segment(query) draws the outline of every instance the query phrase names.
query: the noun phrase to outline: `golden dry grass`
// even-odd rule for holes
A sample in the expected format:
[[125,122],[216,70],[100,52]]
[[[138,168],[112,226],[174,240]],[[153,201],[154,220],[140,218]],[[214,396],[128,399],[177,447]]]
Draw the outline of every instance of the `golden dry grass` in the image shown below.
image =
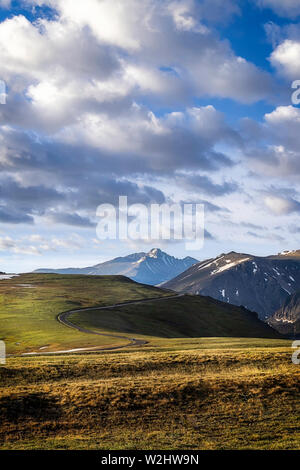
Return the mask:
[[0,397],[1,430],[0,435],[2,449],[204,449],[300,449],[299,413],[300,409],[300,367],[292,364],[288,343],[269,340],[256,347],[247,339],[241,348],[220,347],[218,342],[211,341],[210,348],[202,349],[181,349],[178,343],[170,341],[165,350],[155,349],[125,352],[61,357],[19,358],[9,359],[7,366],[0,369],[1,386]]

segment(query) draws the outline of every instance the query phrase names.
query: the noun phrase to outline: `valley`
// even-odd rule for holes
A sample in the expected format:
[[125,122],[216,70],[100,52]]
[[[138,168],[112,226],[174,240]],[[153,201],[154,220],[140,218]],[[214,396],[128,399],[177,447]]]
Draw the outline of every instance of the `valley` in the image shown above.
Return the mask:
[[190,257],[179,259],[168,254],[157,248],[153,248],[147,253],[135,253],[87,268],[78,269],[74,268],[55,270],[39,269],[36,273],[47,272],[66,274],[95,275],[123,275],[137,282],[141,282],[151,286],[155,285],[182,294],[208,296],[231,305],[242,306],[249,310],[257,313],[260,319],[285,334],[293,335],[295,330],[294,323],[300,321],[300,313],[296,313],[294,308],[292,318],[279,314],[283,306],[288,304],[293,295],[299,290],[300,282],[300,250],[286,250],[278,254],[262,257],[234,252],[224,253],[214,258],[198,261],[194,258]]
[[[31,273],[2,279],[0,283],[0,339],[6,343],[8,356],[6,364],[0,367],[0,449],[6,450],[155,449],[299,449],[298,417],[300,412],[299,391],[300,376],[299,367],[291,362],[291,342],[269,324],[261,320],[255,312],[208,296],[174,291],[169,288],[142,284],[120,275],[110,276]],[[229,264],[217,265],[211,260],[211,265],[222,273]]]

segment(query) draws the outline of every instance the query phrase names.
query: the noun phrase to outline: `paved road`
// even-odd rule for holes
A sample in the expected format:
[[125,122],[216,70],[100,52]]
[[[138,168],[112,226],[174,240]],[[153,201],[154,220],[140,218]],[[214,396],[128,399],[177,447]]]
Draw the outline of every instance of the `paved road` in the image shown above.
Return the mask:
[[[144,299],[115,304],[108,306],[97,307],[93,307],[82,309],[77,309],[61,313],[57,316],[57,320],[61,323],[66,326],[77,330],[83,333],[92,334],[96,335],[128,340],[130,342],[128,344],[117,346],[104,348],[98,347],[84,348],[80,348],[76,350],[73,350],[73,352],[86,351],[102,351],[120,349],[133,346],[141,346],[147,344],[148,342],[144,340],[133,338],[127,337],[123,335],[101,333],[81,327],[73,323],[69,319],[70,315],[77,313],[83,313],[88,311],[103,310],[108,310],[129,305],[151,302],[168,300],[174,298],[182,297],[185,294],[175,294],[170,296],[147,299]],[[65,353],[69,351],[58,351],[55,353]]]
[[[130,341],[127,344],[123,345],[107,347],[99,347],[101,346],[74,349],[61,351],[43,351],[24,353],[20,355],[25,356],[47,355],[52,354],[64,354],[80,352],[107,351],[121,349],[134,346],[141,346],[149,343],[144,340],[123,336],[123,335],[99,333],[79,326],[73,323],[69,320],[69,316],[75,313],[83,313],[87,311],[102,310],[107,310],[129,305],[151,302],[168,300],[174,298],[178,298],[183,296],[186,294],[174,294],[168,296],[151,298],[125,302],[108,306],[92,307],[72,310],[58,314],[57,316],[57,320],[64,325],[84,333],[121,339]],[[14,356],[13,354],[8,356]]]

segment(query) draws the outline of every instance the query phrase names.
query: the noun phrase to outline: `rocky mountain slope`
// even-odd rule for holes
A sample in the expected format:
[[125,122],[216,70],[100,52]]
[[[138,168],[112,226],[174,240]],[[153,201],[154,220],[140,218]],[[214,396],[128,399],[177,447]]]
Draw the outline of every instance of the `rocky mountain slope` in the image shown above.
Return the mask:
[[40,269],[34,272],[41,273],[74,274],[99,275],[124,275],[137,282],[153,285],[156,285],[173,278],[199,261],[190,257],[179,259],[169,255],[156,247],[147,253],[135,253],[125,257],[119,257],[107,262],[101,263],[91,267],[83,268],[51,269]]
[[163,284],[164,287],[180,292],[205,295],[235,305],[241,305],[250,310],[258,312],[260,319],[265,321],[279,309],[300,287],[300,250],[292,252],[284,252],[275,256],[261,257],[232,252],[196,264],[170,281]]
[[300,289],[296,293],[288,298],[281,308],[276,311],[268,320],[269,325],[281,332],[281,333],[285,334],[300,335]]

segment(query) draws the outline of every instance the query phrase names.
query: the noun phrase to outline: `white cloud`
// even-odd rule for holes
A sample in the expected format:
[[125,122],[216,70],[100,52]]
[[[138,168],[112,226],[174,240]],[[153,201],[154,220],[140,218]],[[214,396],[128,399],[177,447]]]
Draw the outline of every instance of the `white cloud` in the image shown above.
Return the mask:
[[298,179],[300,172],[300,109],[292,106],[279,106],[272,112],[265,115],[263,124],[256,124],[250,121],[245,121],[245,132],[247,140],[247,145],[246,154],[250,157],[249,161],[251,168],[255,170],[259,174],[263,174],[271,177]]
[[[60,16],[54,20],[41,19],[33,24],[23,16],[12,17],[0,24],[0,56],[3,78],[8,81],[12,92],[25,93],[32,103],[27,103],[26,115],[28,120],[30,115],[35,124],[49,120],[53,127],[55,109],[57,126],[65,125],[76,116],[95,107],[95,103],[102,103],[125,95],[131,100],[142,95],[152,94],[152,98],[178,103],[185,102],[189,97],[207,95],[232,98],[248,103],[271,96],[275,89],[270,76],[246,60],[235,55],[228,42],[219,40],[213,30],[203,25],[202,17],[206,18],[209,9],[205,1],[200,8],[194,0],[171,1],[141,0],[88,0],[84,2],[50,0],[31,2],[35,4],[48,4],[56,8]],[[235,11],[232,2],[227,1],[231,11]],[[220,7],[220,1],[214,0],[215,5]],[[14,115],[21,111],[14,109]]]
[[[193,197],[202,192],[209,196],[220,196],[241,214],[245,213],[244,201],[235,201],[237,184],[246,172],[234,166],[242,146],[242,139],[235,130],[226,123],[226,117],[213,106],[193,105],[197,98],[230,98],[247,104],[274,96],[274,83],[271,76],[244,58],[235,54],[228,41],[221,39],[215,28],[217,23],[240,13],[237,2],[230,0],[90,0],[82,2],[71,0],[27,0],[32,5],[50,5],[58,11],[51,19],[42,18],[32,23],[22,15],[0,22],[0,57],[2,78],[7,81],[9,94],[6,106],[0,107],[0,197],[0,219],[3,223],[40,224],[61,232],[55,237],[44,238],[34,235],[26,240],[6,240],[12,252],[42,253],[84,249],[80,240],[60,236],[68,227],[93,230],[93,216],[98,203],[114,201],[118,194],[128,194],[132,201],[161,202],[184,191]],[[262,146],[255,137],[250,143],[266,173],[295,174],[295,163],[298,157],[298,116],[288,109],[278,108],[267,116],[259,131],[265,140]],[[274,162],[279,163],[280,170],[275,169]],[[255,217],[255,203],[252,199],[253,211]]]
[[279,44],[276,48],[272,53],[270,59],[273,66],[277,68],[279,72],[291,79],[298,79],[300,75],[300,40],[285,39],[280,45]]
[[[147,15],[144,14],[152,3],[147,0],[140,2],[133,0],[115,0],[112,2],[109,0],[96,1],[98,0],[85,0],[85,3],[72,0],[50,0],[48,3],[59,11],[64,22],[70,20],[80,27],[89,26],[96,37],[102,41],[126,49],[134,50],[140,47],[141,43],[141,39],[138,34],[139,28],[147,26]],[[142,20],[142,24],[138,23]]]
[[128,165],[130,165],[130,159],[143,157],[143,167],[149,171],[164,170],[170,171],[182,167],[216,168],[230,163],[229,159],[221,154],[214,151],[215,143],[228,142],[238,146],[238,136],[225,122],[223,114],[219,112],[212,106],[188,108],[185,112],[171,112],[161,117],[157,117],[146,109],[135,104],[131,107],[131,112],[116,118],[113,121],[105,115],[91,114],[82,118],[78,124],[61,132],[58,137],[61,141],[74,145],[85,143],[90,146],[117,154],[121,152],[127,154]]
[[270,113],[265,114],[265,120],[269,123],[273,125],[281,125],[285,123],[291,124],[293,122],[299,125],[300,121],[300,109],[294,107],[290,105],[291,106],[280,106]]

